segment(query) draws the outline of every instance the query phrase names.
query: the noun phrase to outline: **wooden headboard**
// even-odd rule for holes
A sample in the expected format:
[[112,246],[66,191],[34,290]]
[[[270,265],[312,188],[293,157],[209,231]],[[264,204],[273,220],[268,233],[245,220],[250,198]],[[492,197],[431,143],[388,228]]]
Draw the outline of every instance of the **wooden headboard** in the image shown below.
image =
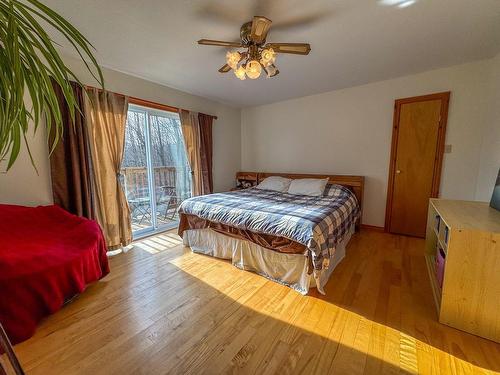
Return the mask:
[[257,182],[258,184],[265,178],[271,176],[279,176],[292,179],[311,178],[322,178],[320,179],[328,178],[330,183],[344,186],[350,189],[354,194],[358,200],[362,214],[363,210],[363,203],[364,181],[364,176],[338,175],[310,174],[284,173],[255,172],[238,172],[236,176],[256,176]]

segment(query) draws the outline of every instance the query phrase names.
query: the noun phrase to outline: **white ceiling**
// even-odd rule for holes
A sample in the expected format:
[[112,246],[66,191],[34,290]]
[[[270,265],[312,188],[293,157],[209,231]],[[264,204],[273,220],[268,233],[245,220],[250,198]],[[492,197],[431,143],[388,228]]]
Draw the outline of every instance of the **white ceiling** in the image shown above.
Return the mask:
[[[397,0],[190,0],[46,0],[42,1],[66,17],[89,38],[96,48],[99,61],[104,66],[124,72],[188,92],[240,107],[258,105],[338,89],[494,56],[500,49],[500,0],[418,0],[413,5],[402,8],[397,6]],[[312,48],[310,56],[278,55],[277,65],[281,72],[276,78],[240,81],[231,73],[221,74],[216,71],[225,63],[225,49],[221,47],[200,46],[195,42],[201,38],[237,41],[241,24],[251,19],[255,15],[264,15],[274,22],[267,38],[269,42],[309,42]],[[304,21],[301,26],[287,27],[288,23],[299,20]]]

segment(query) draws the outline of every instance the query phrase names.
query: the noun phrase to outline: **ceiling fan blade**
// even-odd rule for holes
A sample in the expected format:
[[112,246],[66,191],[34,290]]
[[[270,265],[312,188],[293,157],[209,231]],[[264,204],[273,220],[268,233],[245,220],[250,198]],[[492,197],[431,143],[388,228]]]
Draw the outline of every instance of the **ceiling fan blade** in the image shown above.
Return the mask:
[[[218,4],[212,3],[204,3],[196,10],[196,14],[201,18],[205,20],[210,19],[216,22],[222,22],[233,25],[236,25],[240,22],[238,21],[239,15],[237,9],[230,7],[222,7]],[[251,14],[256,14],[255,12]]]
[[214,40],[204,39],[200,39],[199,41],[198,39],[198,44],[203,45],[219,46],[228,47],[234,47],[239,48],[243,45],[239,42],[231,42]]
[[221,73],[226,73],[230,71],[231,69],[231,67],[227,64],[223,65],[218,71]]
[[266,40],[267,34],[271,26],[272,21],[262,16],[255,16],[253,18],[250,37],[253,42],[257,44],[261,44]]
[[273,23],[273,30],[282,30],[297,29],[307,27],[323,21],[331,16],[332,11],[327,9],[323,9],[323,10],[309,14],[293,17],[280,21]]
[[276,4],[269,0],[254,0],[254,5],[252,11],[251,9],[252,14],[270,14],[274,13],[276,6],[277,5],[279,6],[281,4]]
[[280,53],[298,54],[303,55],[308,55],[311,49],[310,45],[306,43],[270,43],[265,46],[267,48],[272,48],[275,52]]

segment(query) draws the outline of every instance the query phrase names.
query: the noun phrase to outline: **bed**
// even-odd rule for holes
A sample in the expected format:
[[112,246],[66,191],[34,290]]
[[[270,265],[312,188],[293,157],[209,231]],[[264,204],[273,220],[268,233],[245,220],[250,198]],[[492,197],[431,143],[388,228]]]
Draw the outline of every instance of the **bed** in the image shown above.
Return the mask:
[[4,327],[11,342],[15,344],[24,341],[34,334],[37,323],[44,317],[60,309],[64,303],[85,289],[87,285],[100,279],[109,273],[109,269],[105,241],[101,230],[96,222],[70,214],[58,206],[49,206],[29,207],[10,205],[0,205],[0,321]]
[[[315,175],[308,174],[255,173],[257,183],[270,176],[279,176],[293,179],[304,178],[328,178],[328,184],[322,196],[297,195],[274,191],[251,188],[190,198],[184,201],[179,208],[180,223],[179,234],[183,239],[185,245],[190,247],[192,251],[224,259],[230,259],[236,267],[255,272],[282,284],[289,286],[303,294],[307,294],[311,286],[316,287],[320,293],[324,294],[324,288],[334,268],[345,257],[345,249],[360,220],[362,209],[362,201],[364,180],[363,176]],[[246,179],[253,172],[245,172]]]

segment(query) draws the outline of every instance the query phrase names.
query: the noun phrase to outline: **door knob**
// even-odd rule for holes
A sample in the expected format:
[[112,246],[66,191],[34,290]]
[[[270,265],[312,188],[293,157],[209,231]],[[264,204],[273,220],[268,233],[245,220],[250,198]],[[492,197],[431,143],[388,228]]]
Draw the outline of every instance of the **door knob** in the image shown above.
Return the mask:
[[397,171],[396,169],[396,174],[400,174],[401,172],[402,171],[398,169]]

